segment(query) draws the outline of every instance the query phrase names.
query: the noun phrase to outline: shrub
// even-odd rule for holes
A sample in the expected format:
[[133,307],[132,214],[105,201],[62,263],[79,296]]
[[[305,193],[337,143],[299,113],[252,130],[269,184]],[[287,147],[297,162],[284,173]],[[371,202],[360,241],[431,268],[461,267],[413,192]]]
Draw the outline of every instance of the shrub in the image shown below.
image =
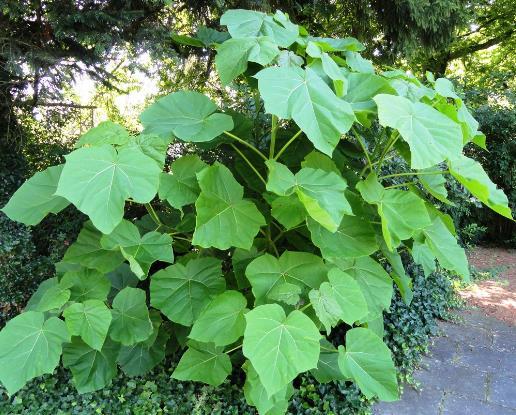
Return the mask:
[[[215,62],[222,84],[243,83],[255,101],[255,114],[222,112],[210,98],[193,91],[178,91],[158,100],[140,115],[145,132],[134,137],[114,122],[104,122],[81,137],[63,164],[39,172],[19,189],[3,209],[7,216],[27,224],[38,224],[48,213],[58,213],[71,204],[90,218],[57,266],[57,276],[43,282],[29,301],[25,312],[10,321],[0,333],[0,379],[11,395],[32,378],[54,371],[60,360],[71,370],[76,389],[84,394],[104,388],[116,375],[119,365],[124,373],[134,377],[151,371],[174,349],[183,353],[171,375],[175,380],[203,382],[215,387],[245,375],[243,390],[246,402],[263,414],[285,412],[304,372],[321,382],[352,381],[368,399],[395,400],[398,396],[397,376],[390,350],[383,341],[383,311],[390,309],[394,283],[408,305],[415,295],[399,253],[407,250],[428,275],[439,265],[466,278],[470,277],[465,253],[456,242],[452,219],[427,201],[427,194],[445,200],[443,173],[452,175],[493,210],[510,217],[506,196],[494,186],[480,165],[462,154],[463,143],[480,139],[473,119],[447,79],[429,79],[428,86],[398,70],[376,74],[373,65],[358,54],[364,47],[355,39],[313,38],[279,11],[273,16],[249,10],[226,11],[220,22],[227,27],[232,38],[218,45]],[[206,147],[229,148],[225,163],[208,164],[197,155],[180,156],[164,173],[165,156],[172,138]],[[403,158],[411,169],[392,175],[381,175],[384,160],[391,151]],[[205,38],[186,41],[202,47],[214,44]],[[394,177],[410,177],[407,182],[388,185]],[[261,122],[261,101],[271,125]]]

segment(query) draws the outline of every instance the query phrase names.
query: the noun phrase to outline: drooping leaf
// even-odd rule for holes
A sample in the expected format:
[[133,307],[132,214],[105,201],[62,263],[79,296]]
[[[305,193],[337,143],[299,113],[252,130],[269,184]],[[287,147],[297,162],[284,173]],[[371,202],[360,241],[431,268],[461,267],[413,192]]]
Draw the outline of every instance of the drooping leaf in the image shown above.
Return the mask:
[[348,51],[345,53],[346,57],[346,62],[352,71],[357,72],[363,73],[374,74],[375,71],[372,62],[362,57],[359,52]]
[[433,272],[436,270],[436,258],[432,251],[429,247],[425,242],[424,237],[420,238],[417,238],[414,240],[411,253],[415,263],[421,265],[423,269],[425,276],[429,276]]
[[127,130],[121,125],[108,120],[100,123],[95,127],[91,129],[79,138],[79,140],[75,143],[74,147],[79,148],[83,146],[101,146],[105,144],[122,145],[127,144],[131,138]]
[[339,353],[333,344],[329,342],[326,338],[322,338],[320,342],[321,348],[318,364],[316,369],[312,369],[311,373],[319,383],[327,383],[333,381],[339,381],[346,380],[347,378],[340,369],[338,365],[338,361]]
[[274,40],[277,45],[285,48],[290,46],[295,41],[300,31],[296,25],[285,23],[285,24],[271,16],[261,12],[241,9],[227,10],[222,16],[219,24],[227,26],[229,32],[233,38],[245,38],[252,37],[267,36]]
[[351,127],[355,119],[353,112],[349,104],[339,99],[326,83],[312,69],[308,68],[304,71],[298,68],[288,67],[275,67],[264,69],[254,76],[258,79],[258,86],[264,101],[266,111],[284,119],[292,118],[318,150],[330,156],[338,143],[342,134],[346,133]]
[[76,302],[83,302],[87,300],[95,300],[106,301],[110,288],[110,283],[106,276],[94,270],[82,268],[76,271],[69,271],[64,274],[60,282],[62,288],[70,290],[71,294],[69,299]]
[[453,204],[447,199],[448,195],[447,189],[445,188],[446,180],[443,175],[439,174],[423,174],[419,176],[418,175],[419,181],[428,192],[434,197],[440,201],[449,205]]
[[215,60],[218,72],[223,85],[227,85],[238,76],[247,70],[248,62],[255,62],[263,66],[270,64],[279,53],[279,49],[273,39],[267,36],[260,37],[238,38],[230,39],[226,41],[217,48],[217,54]]
[[126,287],[117,294],[113,301],[112,308],[112,313],[113,317],[110,331],[110,335],[112,339],[127,346],[143,341],[149,338],[153,332],[153,328],[146,303],[146,298],[145,291],[137,288]]
[[363,256],[368,256],[378,250],[374,231],[369,222],[354,216],[343,216],[342,220],[337,230],[333,233],[329,231],[318,223],[308,217],[307,225],[310,232],[312,241],[316,246],[320,248],[322,256],[327,259],[334,257],[342,257],[351,258]]
[[7,322],[6,326],[0,331],[0,380],[11,396],[21,388],[30,380],[46,373],[52,373],[58,364],[62,350],[62,344],[70,340],[70,336],[63,321],[56,317],[52,317],[46,320],[42,312],[29,311],[19,315]]
[[435,82],[434,87],[437,93],[442,96],[445,97],[449,98],[460,99],[458,95],[456,93],[453,85],[451,81],[445,78],[438,78]]
[[225,281],[221,276],[221,261],[217,259],[208,257],[189,260],[185,265],[177,263],[157,272],[151,277],[150,292],[152,306],[157,308],[171,320],[185,326],[190,326],[199,316],[201,312],[214,296],[223,292],[225,288]]
[[57,278],[55,277],[46,280],[42,282],[35,293],[30,298],[25,308],[25,311],[37,311],[42,312],[59,309],[69,300],[71,294],[69,290],[60,285]]
[[108,300],[111,302],[116,295],[123,289],[126,287],[137,287],[139,280],[136,276],[130,269],[129,265],[124,263],[117,268],[113,271],[107,274],[106,276],[111,283],[111,289],[108,295]]
[[101,239],[101,244],[104,249],[110,250],[119,249],[124,257],[129,263],[131,271],[140,279],[145,279],[152,264],[156,261],[160,261],[172,263],[174,259],[172,248],[172,239],[169,235],[156,232],[148,232],[142,237],[136,225],[126,220],[122,220],[118,226],[108,235],[104,235]]
[[238,340],[243,334],[245,326],[244,313],[246,312],[247,300],[240,292],[229,290],[213,298],[195,321],[188,338],[207,343],[212,342],[217,346],[223,346],[231,344]]
[[424,169],[435,165],[447,159],[460,156],[462,148],[462,135],[460,125],[427,104],[418,102],[414,103],[403,97],[384,94],[378,94],[374,99],[378,107],[378,114],[380,125],[395,128],[409,145],[411,152],[411,168],[416,169]]
[[272,201],[271,208],[271,215],[282,225],[287,229],[293,228],[299,225],[305,221],[307,214],[305,207],[299,199],[297,195],[293,194],[289,196],[279,196]]
[[87,300],[82,303],[75,303],[66,308],[63,313],[69,333],[74,336],[80,336],[85,343],[92,348],[99,351],[102,350],[103,345],[107,335],[112,319],[111,312],[103,302],[98,300]]
[[149,107],[140,115],[140,119],[145,129],[145,134],[172,135],[182,140],[189,142],[205,142],[210,141],[226,131],[233,130],[233,123],[232,118],[228,115],[217,112],[217,106],[207,97],[201,93],[190,91],[178,91],[170,94],[164,97],[159,99]]
[[104,388],[117,375],[117,370],[116,359],[121,345],[107,338],[101,350],[95,350],[78,337],[73,337],[72,342],[65,345],[63,352],[63,365],[71,370],[73,377],[73,382],[79,393],[89,393]]
[[328,296],[331,294],[339,306],[340,310],[339,318],[350,325],[368,315],[368,307],[366,298],[359,283],[346,273],[337,268],[332,268],[328,274],[329,283],[322,283],[328,285],[326,292]]
[[336,95],[339,97],[346,95],[348,86],[348,80],[343,71],[342,70],[329,55],[325,53],[321,53],[321,59],[322,67],[326,75],[333,81],[333,85]]
[[198,176],[201,193],[195,204],[197,212],[196,227],[191,243],[205,248],[214,247],[221,249],[227,249],[233,246],[248,249],[252,246],[253,241],[261,226],[265,225],[265,219],[252,202],[243,199],[243,187],[236,181],[228,168],[218,163],[201,171]]
[[448,163],[451,174],[462,184],[476,197],[487,206],[496,212],[508,218],[512,219],[512,215],[511,210],[508,206],[508,201],[507,197],[502,190],[498,189],[496,185],[492,182],[481,165],[476,161],[465,156],[461,156],[451,160]]
[[46,169],[37,173],[23,184],[12,196],[9,201],[1,210],[4,213],[12,220],[20,222],[29,225],[36,225],[49,213],[58,213],[69,205],[70,203],[67,199],[54,195],[61,173],[63,169],[63,165],[58,165]]
[[196,34],[196,38],[202,41],[205,46],[210,46],[214,44],[218,44],[222,43],[230,38],[229,32],[225,32],[218,31],[214,29],[203,26],[201,26],[198,30]]
[[326,268],[321,258],[315,255],[305,252],[300,252],[284,251],[279,259],[269,254],[263,255],[253,260],[248,266],[246,270],[246,275],[252,286],[252,290],[257,302],[264,302],[276,285],[287,283],[299,286],[305,293],[313,288],[317,289],[326,279]]
[[319,289],[312,289],[309,293],[309,299],[318,318],[324,326],[327,334],[330,334],[332,328],[338,324],[342,311],[338,303],[335,298],[331,285],[327,282],[325,282],[320,285]]
[[300,373],[317,367],[320,349],[319,341],[321,336],[317,328],[309,317],[297,310],[292,311],[287,317],[282,307],[276,304],[270,304],[257,307],[246,314],[246,326],[243,344],[243,354],[248,358],[258,374],[259,378],[269,397],[280,391]]
[[184,353],[172,375],[173,379],[184,380],[190,380],[202,382],[214,386],[219,386],[231,372],[232,368],[231,361],[228,355],[224,353],[222,347],[216,347],[211,343],[203,343],[190,341],[188,350]]
[[103,249],[100,242],[102,235],[93,225],[89,220],[84,225],[78,236],[77,240],[67,249],[63,258],[62,262],[69,264],[76,264],[88,268],[94,269],[102,273],[107,273],[117,268],[125,259],[119,251],[114,251]]
[[154,160],[143,153],[136,147],[132,146],[120,148],[117,152],[113,146],[104,145],[99,147],[81,148],[65,156],[66,162],[62,172],[56,192],[57,195],[67,198],[80,210],[89,216],[95,227],[104,233],[108,234],[119,224],[123,216],[125,200],[130,198],[139,203],[145,203],[150,202],[158,190],[160,169]]
[[392,268],[391,276],[396,284],[401,295],[404,301],[409,306],[413,298],[412,283],[411,277],[407,275],[400,256],[396,250],[393,252],[388,249],[384,243],[381,243],[381,249],[383,254],[391,266]]
[[396,370],[391,356],[391,352],[381,339],[368,329],[362,328],[356,328],[349,330],[346,334],[346,350],[340,345],[338,363],[342,371],[349,374],[359,386],[361,391],[369,398],[376,395],[382,400],[387,401],[393,401],[398,399],[398,388],[396,374]]
[[170,167],[171,174],[162,173],[160,179],[159,195],[160,199],[165,200],[174,208],[179,209],[188,204],[193,204],[199,195],[200,191],[196,174],[208,166],[196,155],[186,155],[173,162]]
[[137,136],[133,137],[129,143],[129,145],[138,148],[141,152],[154,160],[157,164],[160,169],[163,169],[164,166],[168,148],[171,140],[169,137],[165,137],[157,135],[149,134],[140,134]]

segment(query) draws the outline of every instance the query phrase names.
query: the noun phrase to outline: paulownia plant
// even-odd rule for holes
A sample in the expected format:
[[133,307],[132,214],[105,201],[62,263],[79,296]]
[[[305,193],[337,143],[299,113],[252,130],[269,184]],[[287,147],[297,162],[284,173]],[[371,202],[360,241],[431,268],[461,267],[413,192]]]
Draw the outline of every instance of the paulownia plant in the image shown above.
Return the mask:
[[[447,202],[445,174],[458,181],[485,205],[510,219],[506,196],[491,182],[479,163],[462,154],[465,144],[485,146],[478,125],[448,80],[428,75],[424,83],[398,69],[381,72],[359,54],[364,46],[354,38],[336,39],[313,37],[279,11],[272,15],[246,10],[230,10],[220,18],[230,35],[205,29],[196,37],[174,36],[187,45],[216,48],[216,67],[223,87],[234,87],[246,98],[241,112],[222,107],[206,96],[194,91],[177,91],[158,100],[140,115],[143,132],[135,137],[114,122],[104,122],[81,137],[64,163],[35,174],[14,195],[2,211],[12,219],[32,226],[72,204],[90,217],[56,269],[56,276],[42,283],[21,314],[10,321],[0,333],[0,380],[11,395],[32,378],[52,372],[60,362],[71,370],[78,392],[94,391],[107,385],[120,367],[127,375],[143,375],[171,353],[182,353],[172,377],[218,386],[238,367],[245,371],[244,397],[263,414],[285,413],[296,376],[309,370],[318,381],[353,380],[366,396],[388,401],[398,399],[396,372],[389,350],[382,340],[382,313],[389,309],[395,283],[408,304],[411,300],[411,281],[405,272],[399,252],[405,249],[428,274],[439,265],[468,279],[468,263],[463,249],[457,244],[452,219],[435,207],[435,201]],[[165,167],[167,148],[173,140],[203,150],[221,147],[223,157],[209,166],[199,155],[184,155]],[[382,165],[392,158],[406,171],[382,175]],[[348,331],[339,343],[330,332],[339,325]]]

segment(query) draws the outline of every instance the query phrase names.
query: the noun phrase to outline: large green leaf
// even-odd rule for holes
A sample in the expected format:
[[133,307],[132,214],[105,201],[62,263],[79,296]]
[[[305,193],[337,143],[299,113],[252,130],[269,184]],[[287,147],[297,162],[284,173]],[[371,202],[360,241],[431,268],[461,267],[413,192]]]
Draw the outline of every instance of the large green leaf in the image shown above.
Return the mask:
[[418,231],[431,223],[423,200],[414,193],[395,189],[384,189],[378,182],[374,174],[370,174],[365,180],[358,183],[356,187],[360,192],[366,202],[377,205],[378,213],[381,218],[383,235],[387,246],[391,251],[399,245],[401,241],[411,238]]
[[130,269],[128,264],[124,263],[117,268],[113,271],[107,274],[106,276],[111,283],[111,289],[108,295],[108,300],[111,302],[116,295],[123,289],[126,287],[137,287],[139,280]]
[[295,193],[289,196],[279,196],[274,199],[271,204],[271,215],[282,225],[287,229],[293,228],[299,225],[305,221],[307,214],[306,209]]
[[512,215],[511,210],[508,206],[508,201],[507,197],[502,190],[498,189],[496,185],[492,182],[481,165],[476,161],[463,155],[449,161],[449,167],[451,174],[473,194],[477,198],[484,204],[498,213],[508,218],[512,219]]
[[267,36],[274,40],[277,45],[283,47],[289,47],[297,39],[299,32],[299,28],[286,20],[280,18],[283,14],[274,17],[261,12],[240,9],[226,11],[222,16],[219,24],[227,26],[229,32],[233,38],[245,38],[252,37]]
[[269,304],[257,307],[246,314],[246,326],[243,344],[243,354],[250,360],[258,375],[269,397],[280,391],[300,373],[317,367],[320,349],[319,341],[321,336],[317,328],[310,318],[298,310],[292,311],[287,317],[282,307],[276,304]]
[[391,356],[391,352],[381,339],[370,330],[363,328],[356,328],[349,330],[346,334],[346,350],[340,345],[338,364],[342,371],[350,375],[355,381],[364,395],[369,398],[377,396],[384,401],[393,401],[398,399],[398,388],[396,374],[396,370]]
[[419,102],[414,103],[403,97],[385,94],[380,94],[373,98],[378,106],[378,114],[380,125],[397,129],[405,141],[409,144],[411,152],[411,168],[416,169],[424,169],[435,165],[447,159],[459,156],[462,149],[462,134],[460,125],[430,106]]
[[369,222],[354,216],[344,216],[336,232],[332,233],[313,220],[308,217],[307,225],[311,235],[312,242],[319,247],[324,258],[341,257],[351,258],[370,255],[378,249],[375,236],[375,232]]
[[188,350],[184,353],[172,375],[173,379],[199,381],[214,386],[219,386],[231,372],[232,368],[231,361],[228,355],[223,352],[223,347],[216,347],[211,343],[201,343],[190,340]]
[[250,249],[254,239],[261,226],[265,225],[265,219],[252,202],[243,199],[243,187],[236,181],[228,168],[218,163],[201,171],[198,175],[201,193],[195,204],[197,212],[196,227],[191,243],[205,248],[214,247],[221,249],[227,249],[233,246],[245,249]]
[[327,334],[330,334],[332,328],[338,325],[342,311],[338,303],[335,298],[331,285],[327,282],[321,284],[318,290],[312,289],[309,293],[309,299],[317,317],[323,325]]
[[118,361],[124,373],[130,376],[142,376],[152,369],[165,358],[166,345],[170,335],[163,325],[159,313],[154,309],[150,316],[153,326],[153,333],[147,340],[135,344],[131,346],[122,346],[118,357]]
[[332,295],[339,306],[341,311],[338,317],[349,325],[350,325],[363,318],[368,315],[368,308],[367,301],[358,282],[346,273],[337,268],[334,268],[329,271],[328,275],[329,283],[322,283],[328,285],[327,295]]
[[259,378],[258,374],[248,360],[242,367],[246,373],[246,381],[243,388],[245,397],[248,404],[255,406],[260,414],[271,415],[283,415],[287,410],[290,396],[294,393],[294,389],[291,382],[282,389],[270,397],[268,395]]
[[228,115],[216,112],[217,106],[207,97],[201,93],[190,91],[178,91],[170,94],[164,97],[159,99],[149,107],[140,115],[140,119],[145,129],[145,134],[172,135],[182,140],[189,142],[203,142],[210,141],[226,131],[233,130],[233,119]]
[[25,311],[38,311],[42,312],[59,309],[70,299],[71,291],[59,284],[57,277],[54,277],[46,280],[41,283],[36,291],[29,300],[25,308]]
[[368,316],[376,316],[384,310],[388,309],[391,303],[393,291],[392,280],[382,266],[369,257],[361,257],[354,259],[335,258],[331,260],[341,270],[348,274],[357,281],[367,304],[369,312]]
[[63,313],[68,330],[71,335],[80,336],[85,343],[92,348],[100,351],[105,341],[112,319],[111,312],[103,302],[98,300],[87,300],[82,303],[75,303],[66,308]]
[[321,169],[303,168],[294,175],[285,165],[272,160],[266,161],[269,171],[267,190],[282,196],[289,196],[295,193],[310,216],[331,232],[335,232],[345,214],[352,215],[352,210],[344,194],[347,184],[345,180],[339,175],[332,171],[329,172]]
[[310,68],[303,70],[292,67],[275,67],[264,69],[254,76],[258,79],[259,89],[265,104],[266,111],[284,119],[292,118],[318,150],[330,156],[338,143],[342,134],[346,133],[351,127],[355,119],[351,106],[346,102],[338,98],[328,85]]
[[169,235],[156,232],[148,232],[142,237],[136,225],[126,220],[124,220],[108,235],[104,235],[101,239],[101,243],[102,247],[108,250],[119,249],[124,257],[128,262],[133,273],[140,279],[145,279],[149,271],[152,264],[156,261],[160,261],[172,263],[174,259],[172,248],[172,239]]
[[221,261],[217,259],[208,257],[189,260],[185,265],[177,263],[157,272],[151,277],[150,294],[152,306],[157,308],[171,320],[185,326],[190,326],[199,316],[201,312],[214,296],[223,292],[225,288],[225,281],[222,277],[221,266]]
[[62,344],[70,339],[65,323],[56,317],[52,317],[46,320],[42,312],[29,311],[19,315],[7,322],[6,326],[0,331],[0,380],[11,396],[21,388],[30,380],[46,373],[52,373],[58,364],[62,350]]
[[170,144],[171,138],[152,134],[140,134],[137,136],[133,137],[129,143],[129,146],[133,146],[139,149],[143,153],[154,160],[156,162],[160,169],[163,169],[165,162],[167,154],[167,150]]
[[127,130],[123,126],[108,120],[100,123],[95,127],[91,129],[79,138],[79,140],[75,143],[74,147],[77,148],[84,146],[100,146],[105,144],[122,145],[127,144],[131,138]]
[[67,250],[62,261],[63,263],[80,265],[89,268],[94,269],[102,273],[107,273],[117,268],[125,259],[119,251],[114,251],[103,249],[100,242],[102,235],[93,225],[90,221],[86,221],[77,239]]
[[199,195],[200,191],[196,174],[208,166],[196,155],[186,155],[171,163],[170,168],[171,174],[161,173],[159,192],[160,199],[165,200],[174,208],[179,209],[188,204],[193,204]]
[[246,270],[246,275],[251,283],[253,293],[258,303],[267,301],[267,298],[275,287],[283,283],[293,284],[299,286],[305,293],[313,288],[317,289],[326,279],[326,274],[327,270],[322,259],[315,255],[305,252],[300,252],[284,251],[281,256],[277,258],[269,254],[263,255],[253,260],[248,266]]
[[110,331],[110,335],[112,339],[125,345],[129,346],[149,338],[153,332],[153,328],[146,303],[146,292],[138,288],[126,287],[117,294],[112,303],[112,310],[113,318]]
[[58,165],[46,169],[37,173],[23,184],[12,196],[9,201],[1,210],[4,213],[11,219],[29,225],[36,225],[49,213],[58,213],[69,205],[69,201],[64,198],[54,195],[64,165]]
[[188,338],[207,343],[212,342],[217,346],[222,346],[231,344],[238,340],[243,334],[245,326],[244,313],[246,312],[247,300],[240,292],[229,290],[215,297],[201,313],[194,323]]
[[338,365],[338,359],[339,355],[338,351],[333,344],[329,342],[326,338],[321,338],[320,345],[321,349],[318,364],[316,369],[311,370],[312,374],[319,383],[327,383],[331,381],[340,381],[348,379],[341,371]]
[[263,66],[270,64],[279,53],[279,50],[273,39],[267,36],[260,37],[240,38],[228,39],[217,48],[217,54],[215,60],[218,72],[223,85],[227,85],[238,76],[247,70],[248,62],[255,62]]
[[77,302],[83,302],[87,300],[95,300],[106,301],[110,288],[110,283],[106,276],[95,270],[82,268],[76,271],[68,271],[63,276],[60,283],[61,287],[65,289],[69,289],[71,293],[70,300]]
[[[448,195],[447,190],[445,186],[446,182],[447,182],[445,178],[442,174],[423,174],[418,176],[419,181],[425,189],[429,193],[434,197],[440,201],[444,203],[450,205],[454,205],[447,199]],[[431,169],[434,171],[436,169]]]
[[66,162],[57,187],[56,194],[64,197],[71,201],[77,208],[89,216],[95,227],[104,233],[108,234],[119,224],[123,216],[125,200],[131,197],[135,202],[142,203],[150,202],[158,190],[160,169],[154,160],[143,153],[136,147],[132,146],[122,148],[118,150],[108,144],[98,147],[81,148],[65,156]]
[[73,382],[79,393],[89,393],[104,388],[117,375],[117,370],[116,359],[121,345],[107,338],[100,352],[90,347],[82,340],[78,337],[73,337],[71,343],[65,345],[63,352],[63,365],[71,370],[73,377]]

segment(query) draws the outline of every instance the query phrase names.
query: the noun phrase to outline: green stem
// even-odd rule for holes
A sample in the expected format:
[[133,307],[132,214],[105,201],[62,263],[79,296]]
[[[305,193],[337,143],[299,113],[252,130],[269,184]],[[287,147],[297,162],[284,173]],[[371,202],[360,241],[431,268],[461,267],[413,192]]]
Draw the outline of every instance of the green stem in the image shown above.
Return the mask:
[[394,145],[399,138],[401,136],[397,130],[390,138],[389,141],[381,155],[378,161],[377,168],[376,167],[377,172],[379,172],[385,157]]
[[256,175],[257,175],[264,185],[266,185],[266,182],[264,178],[263,177],[254,166],[250,161],[234,144],[230,143],[229,142],[230,145],[239,155],[250,167]]
[[409,182],[405,182],[389,186],[385,187],[385,189],[389,189],[401,187],[406,186],[413,184],[417,184],[417,181],[411,181]]
[[300,129],[296,134],[294,134],[280,150],[276,155],[274,158],[274,160],[278,160],[279,158],[283,153],[290,145],[293,142],[297,139],[302,132]]
[[265,161],[267,161],[267,157],[259,150],[256,147],[237,136],[227,131],[223,131],[228,137],[232,138],[237,141],[241,144],[246,146],[256,153],[258,155]]
[[[373,169],[369,153],[366,148],[361,136],[354,127],[353,129],[352,127],[352,131],[360,145],[366,157],[368,166],[372,173]],[[361,173],[362,176],[364,172],[365,174],[365,167]]]
[[173,235],[173,239],[181,240],[191,243],[192,241],[191,239],[182,237],[174,236]]
[[407,172],[392,174],[387,175],[383,176],[380,176],[379,179],[393,178],[396,177],[409,176],[416,175],[414,176],[425,175],[446,174],[450,172],[447,170],[438,170],[440,171],[422,172]]
[[150,203],[147,203],[146,202],[145,207],[151,218],[158,226],[158,228],[163,225],[163,224],[159,218],[159,217],[154,209]]
[[309,303],[305,305],[300,309],[299,310],[299,311],[303,311],[311,306],[312,304],[310,301]]
[[242,346],[242,344],[239,345],[225,352],[227,354],[231,353],[241,348]]
[[276,115],[272,115],[271,136],[270,148],[269,155],[269,159],[273,159],[274,158],[275,146],[276,139],[278,127],[278,118]]

